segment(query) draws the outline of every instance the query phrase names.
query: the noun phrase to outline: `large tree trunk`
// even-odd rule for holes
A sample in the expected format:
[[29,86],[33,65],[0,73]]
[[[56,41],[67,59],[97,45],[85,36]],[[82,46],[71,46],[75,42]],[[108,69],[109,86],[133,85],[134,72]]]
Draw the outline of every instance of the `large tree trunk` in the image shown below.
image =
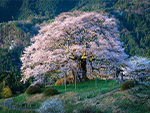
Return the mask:
[[87,73],[86,63],[86,59],[81,59],[81,66],[82,74],[82,78],[79,79],[82,81],[84,81],[88,79],[86,75]]
[[78,66],[80,67],[78,67],[81,71],[82,69],[82,77],[78,76],[78,74],[76,75],[73,69],[72,72],[72,73],[74,77],[74,82],[75,80],[75,75],[77,79],[77,82],[84,81],[86,81],[88,79],[86,75],[87,73],[86,63],[86,59],[79,59],[79,63],[80,62]]

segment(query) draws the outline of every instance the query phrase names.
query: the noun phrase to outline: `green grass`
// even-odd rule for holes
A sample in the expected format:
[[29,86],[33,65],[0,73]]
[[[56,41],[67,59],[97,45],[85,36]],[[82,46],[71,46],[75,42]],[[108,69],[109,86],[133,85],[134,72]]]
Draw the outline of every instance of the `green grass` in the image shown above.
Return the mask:
[[[76,95],[77,96],[73,96],[81,100],[82,100],[86,98],[91,98],[96,96],[100,94],[100,90],[101,90],[101,94],[104,94],[113,90],[120,87],[120,83],[119,85],[115,80],[97,80],[97,87],[95,81],[96,80],[89,80],[87,81],[82,82],[78,83],[77,82],[76,89],[75,88],[75,84],[70,84],[66,86],[66,91],[65,90],[65,86],[63,85],[53,86],[45,88],[42,89],[43,92],[44,90],[49,88],[53,88],[57,89],[60,94],[62,94],[66,92],[71,92],[75,93]],[[73,97],[66,97],[66,98],[70,98],[69,99]]]
[[[102,80],[97,80],[97,87],[95,84],[95,80],[89,80],[87,81],[82,82],[78,83],[77,82],[76,88],[75,90],[75,86],[76,85],[72,84],[67,85],[66,90],[65,92],[65,87],[64,85],[54,86],[49,87],[45,88],[42,88],[42,93],[43,93],[45,89],[52,88],[54,88],[58,90],[59,94],[62,94],[59,96],[64,96],[66,95],[62,95],[66,92],[72,92],[78,95],[75,96],[79,96],[80,94],[81,99],[83,99],[87,97],[90,98],[95,96],[99,94],[100,90],[101,90],[102,95],[103,94],[113,90],[117,88],[119,88],[119,84],[115,82],[117,81],[113,80],[106,80],[108,81]],[[21,95],[20,95],[14,98],[14,101],[17,102],[21,103],[25,103],[26,99],[26,97],[28,97],[36,95],[36,94],[33,95],[23,94]],[[94,96],[93,94],[94,91]],[[68,98],[67,96],[66,98]]]
[[15,102],[19,102],[22,103],[26,101],[26,97],[29,97],[31,95],[23,94],[21,95],[20,95],[15,98],[14,99]]
[[[120,90],[120,91],[115,92],[108,95],[93,98],[93,97],[98,95],[99,93],[100,87],[101,89],[102,94],[109,92],[114,89],[119,88],[120,85],[114,80],[107,80],[107,82],[104,80],[97,80],[97,86],[95,86],[95,80],[91,80],[83,82],[77,84],[77,88],[75,91],[74,84],[67,85],[67,90],[65,91],[65,85],[47,87],[47,88],[42,88],[42,98],[45,97],[47,97],[43,100],[39,100],[32,103],[33,104],[37,104],[40,106],[42,102],[43,102],[48,99],[57,98],[62,100],[64,108],[65,108],[66,112],[66,113],[70,113],[74,111],[74,110],[81,111],[79,110],[89,109],[85,107],[90,107],[97,111],[101,111],[105,113],[117,112],[121,111],[120,110],[124,112],[139,113],[143,112],[148,113],[148,112],[150,109],[144,101],[144,105],[143,102],[143,101],[139,99],[138,100],[134,93],[133,95],[130,89],[123,91]],[[4,100],[0,100],[0,113],[34,113],[34,111],[18,111],[9,109],[4,107],[3,104],[6,100],[5,98]],[[142,85],[138,85],[132,88],[134,90],[139,89],[135,92],[138,94],[142,95],[144,94],[145,96],[149,94],[150,92],[150,87]],[[26,103],[26,98],[30,99],[35,96],[39,96],[37,98],[40,96],[35,94],[34,95],[30,95],[24,94],[14,98],[14,101],[20,103]],[[43,93],[45,89],[47,89],[48,88],[55,88],[61,93],[55,96],[44,96]],[[80,94],[80,100],[74,100],[78,98]],[[149,99],[146,99],[147,102],[150,101]],[[93,92],[94,90],[95,94],[93,96]],[[33,108],[36,109],[40,107],[38,107]],[[93,108],[95,106],[95,107],[97,106],[97,108]],[[106,88],[106,87],[108,87],[107,91]],[[92,106],[92,102],[94,106]],[[114,83],[114,88],[113,86]],[[85,98],[87,97],[88,99]]]
[[[106,80],[108,81],[102,80],[97,80],[97,87],[95,84],[95,80],[89,80],[87,81],[82,82],[78,83],[77,82],[76,88],[75,90],[75,86],[76,85],[72,84],[67,85],[66,90],[65,92],[65,87],[64,85],[52,86],[44,88],[42,88],[42,94],[44,91],[45,90],[49,88],[54,88],[58,90],[60,96],[64,96],[65,98],[65,93],[68,92],[72,92],[77,95],[75,96],[78,97],[79,97],[79,94],[81,99],[85,99],[87,96],[87,98],[91,98],[99,94],[101,89],[101,94],[103,94],[111,91],[115,89],[120,87],[120,85],[114,80]],[[21,103],[25,103],[26,100],[24,99],[27,97],[34,96],[32,95],[23,94],[23,95],[18,96],[14,98],[14,101],[17,102]],[[94,91],[94,95],[93,93]],[[67,96],[66,98],[68,98]],[[70,96],[69,98],[71,98]]]
[[4,109],[0,110],[0,113],[37,113],[34,111],[21,111],[9,109],[7,108],[2,108]]
[[7,99],[0,99],[0,113],[36,113],[33,111],[20,111],[11,109],[4,107],[4,104]]
[[[92,91],[96,92],[101,90],[102,93],[105,93],[114,89],[119,88],[119,84],[115,82],[117,81],[113,80],[106,80],[108,81],[102,80],[97,80],[97,87],[95,84],[95,80],[88,80],[88,81],[77,83],[76,88],[75,90],[75,86],[76,85],[72,84],[67,85],[66,90],[65,92],[65,87],[64,85],[54,86],[50,86],[53,88],[57,89],[60,93],[69,92],[75,92],[79,94],[81,94],[89,92],[94,92]],[[43,91],[48,88],[43,88],[42,91]],[[108,86],[108,91],[106,91],[106,90]],[[114,87],[113,89],[113,85],[114,83]]]
[[[63,85],[55,86],[51,86],[46,88],[42,88],[42,94],[43,94],[45,89],[52,88],[53,88],[57,89],[59,93],[59,97],[64,97],[65,100],[66,98],[66,102],[69,103],[70,103],[70,97],[71,98],[78,98],[80,94],[80,100],[84,100],[87,96],[87,98],[91,98],[97,96],[99,93],[101,88],[101,93],[103,94],[113,90],[120,87],[120,85],[114,80],[106,80],[108,81],[102,80],[97,80],[97,87],[95,84],[95,80],[87,80],[89,81],[85,81],[83,82],[77,83],[76,88],[75,90],[75,86],[76,85],[72,84],[67,85],[66,90],[65,92],[65,86]],[[36,94],[33,95],[23,94],[21,95],[20,95],[14,98],[14,102],[17,103],[21,103],[19,104],[26,103],[26,98],[30,98],[31,97],[36,96]],[[22,113],[26,111],[21,111],[11,110],[7,108],[4,107],[4,106],[0,106],[0,113]],[[71,92],[72,93],[76,95],[73,97],[69,96],[68,98],[67,92]],[[40,105],[44,100],[42,101],[38,100],[40,101],[34,102],[31,104],[38,104],[39,107]],[[17,104],[16,106],[13,102],[11,103],[12,105],[17,107]],[[55,96],[51,96],[51,98],[56,98]],[[30,111],[26,112],[27,113],[34,113],[33,112],[28,112]],[[74,99],[71,101],[72,102],[74,102]],[[49,98],[48,95],[46,99]],[[94,90],[94,94],[93,96],[93,92]],[[68,104],[67,105],[69,108]],[[35,107],[34,109],[36,109]],[[0,104],[1,105],[1,102]]]
[[[0,111],[2,110],[4,103],[4,102],[1,98],[0,103]],[[0,113],[1,113],[2,112],[0,112]]]

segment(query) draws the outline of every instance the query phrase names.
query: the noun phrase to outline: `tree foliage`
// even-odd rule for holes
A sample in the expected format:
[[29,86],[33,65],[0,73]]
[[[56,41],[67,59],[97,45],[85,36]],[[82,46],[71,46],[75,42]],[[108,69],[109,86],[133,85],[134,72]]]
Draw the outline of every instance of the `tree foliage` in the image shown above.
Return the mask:
[[[74,13],[69,12],[67,13],[63,13],[56,18],[54,22],[41,28],[40,33],[36,36],[32,38],[32,45],[26,48],[22,57],[21,56],[21,60],[23,64],[21,69],[24,75],[22,80],[24,81],[31,76],[34,76],[38,81],[41,75],[46,73],[50,71],[50,72],[58,70],[65,72],[70,71],[77,72],[76,74],[80,80],[86,80],[86,76],[87,70],[93,69],[99,69],[103,65],[108,64],[112,67],[119,66],[119,63],[123,63],[124,59],[128,56],[124,53],[123,43],[119,41],[119,36],[117,26],[115,22],[118,22],[113,18],[108,18],[108,17],[95,12],[88,13],[79,11],[72,12]],[[62,73],[59,73],[60,77],[62,77]]]
[[2,98],[8,98],[12,97],[13,94],[12,93],[11,89],[7,86],[3,88],[2,91],[3,92],[0,92],[1,99]]
[[22,77],[20,73],[6,72],[1,72],[0,75],[0,93],[4,87],[5,89],[5,86],[8,86],[12,92],[12,94],[18,94],[23,93],[26,89],[33,81],[32,79],[34,78],[32,78],[28,79],[26,83],[24,85],[23,82],[20,82],[21,78]]

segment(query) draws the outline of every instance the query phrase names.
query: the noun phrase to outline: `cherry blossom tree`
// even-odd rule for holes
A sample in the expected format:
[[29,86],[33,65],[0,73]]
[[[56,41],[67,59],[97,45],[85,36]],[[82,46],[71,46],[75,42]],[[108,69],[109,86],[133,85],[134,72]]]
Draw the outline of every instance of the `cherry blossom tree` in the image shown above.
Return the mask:
[[39,34],[31,39],[32,43],[29,47],[25,48],[24,54],[22,55],[21,60],[23,64],[21,68],[23,75],[22,81],[24,81],[28,78],[32,76],[39,80],[41,76],[48,72],[54,72],[59,71],[64,72],[57,75],[61,78],[64,74],[68,71],[72,71],[73,75],[77,75],[77,77],[81,82],[87,79],[87,68],[94,69],[99,69],[103,65],[105,65],[109,63],[110,67],[117,67],[129,56],[124,53],[123,43],[119,41],[119,36],[116,22],[118,21],[114,18],[108,18],[107,16],[94,12],[89,12],[75,11],[73,12],[62,13],[58,16],[53,23],[41,27],[41,31],[40,29]]
[[129,60],[128,58],[127,65],[127,66],[123,68],[122,67],[124,74],[125,74],[130,76],[131,78],[136,79],[142,79],[146,77],[149,77],[150,75],[149,73],[150,69],[150,60],[146,57],[135,56],[131,57]]

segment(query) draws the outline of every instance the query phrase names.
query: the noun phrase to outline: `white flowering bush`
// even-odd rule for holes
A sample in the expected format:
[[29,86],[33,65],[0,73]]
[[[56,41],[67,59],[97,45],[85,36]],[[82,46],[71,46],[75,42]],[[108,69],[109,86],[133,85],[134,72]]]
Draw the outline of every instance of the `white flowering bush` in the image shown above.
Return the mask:
[[48,100],[43,103],[41,107],[37,110],[37,112],[42,113],[64,113],[65,111],[62,104],[61,100],[55,99],[51,99],[53,100]]
[[146,57],[134,56],[130,58],[127,62],[128,67],[123,68],[123,70],[124,74],[129,75],[134,79],[150,77],[149,71],[150,69],[150,62],[149,58]]

